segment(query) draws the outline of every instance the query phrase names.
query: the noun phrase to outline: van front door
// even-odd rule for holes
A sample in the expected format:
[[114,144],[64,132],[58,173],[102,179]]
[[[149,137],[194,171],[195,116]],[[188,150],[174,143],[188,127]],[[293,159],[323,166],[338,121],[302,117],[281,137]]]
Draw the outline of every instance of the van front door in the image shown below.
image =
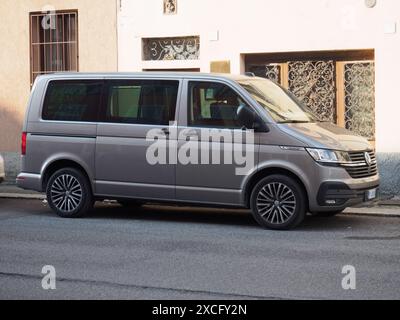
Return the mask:
[[[154,80],[138,79],[136,80],[112,80],[106,81],[106,87],[103,99],[102,121],[98,126],[96,149],[96,194],[103,196],[125,197],[151,199],[175,199],[175,182],[176,164],[157,162],[164,154],[168,155],[169,149],[170,122],[174,122],[178,97],[179,80]],[[148,152],[157,140],[159,148],[156,153]],[[154,154],[158,157],[155,160]]]
[[178,200],[200,203],[210,203],[232,205],[241,205],[244,178],[256,169],[258,159],[258,137],[251,131],[253,122],[246,121],[246,114],[256,114],[234,89],[225,83],[213,81],[195,81],[187,80],[184,85],[184,92],[187,92],[187,104],[183,101],[180,116],[178,130],[178,160],[177,164],[176,193]]

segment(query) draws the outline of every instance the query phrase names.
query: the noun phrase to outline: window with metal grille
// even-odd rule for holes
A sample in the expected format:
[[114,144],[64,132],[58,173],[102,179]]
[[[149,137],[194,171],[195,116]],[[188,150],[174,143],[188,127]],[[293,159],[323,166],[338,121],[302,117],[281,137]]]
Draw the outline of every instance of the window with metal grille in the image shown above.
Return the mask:
[[143,61],[166,60],[198,60],[200,56],[200,36],[189,36],[187,37],[178,37],[156,38],[142,38],[143,54]]
[[31,83],[32,85],[38,75],[66,71],[78,71],[78,13],[75,11],[58,11],[54,13],[30,13],[30,33],[31,71]]

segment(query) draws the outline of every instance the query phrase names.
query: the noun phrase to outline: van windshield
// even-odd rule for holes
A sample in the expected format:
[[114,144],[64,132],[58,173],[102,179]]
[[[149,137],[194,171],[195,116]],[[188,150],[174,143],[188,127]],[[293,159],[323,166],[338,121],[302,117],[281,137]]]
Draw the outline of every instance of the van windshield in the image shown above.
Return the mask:
[[253,79],[239,80],[238,82],[259,104],[262,107],[271,115],[276,122],[281,123],[305,123],[318,121],[308,108],[301,103],[293,94],[271,81],[259,78],[255,78]]

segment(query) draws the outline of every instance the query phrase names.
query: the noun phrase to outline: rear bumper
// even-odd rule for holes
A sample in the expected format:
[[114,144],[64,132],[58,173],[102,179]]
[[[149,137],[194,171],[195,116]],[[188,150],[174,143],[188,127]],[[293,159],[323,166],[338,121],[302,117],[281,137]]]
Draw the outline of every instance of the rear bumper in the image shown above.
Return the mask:
[[16,179],[16,183],[18,187],[24,189],[28,190],[32,190],[40,192],[42,192],[42,181],[41,176],[40,174],[20,173]]

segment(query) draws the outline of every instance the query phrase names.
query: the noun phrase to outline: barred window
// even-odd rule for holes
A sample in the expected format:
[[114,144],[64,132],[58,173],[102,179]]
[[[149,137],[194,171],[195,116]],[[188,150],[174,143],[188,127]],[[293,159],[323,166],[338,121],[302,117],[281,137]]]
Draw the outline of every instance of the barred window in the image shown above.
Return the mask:
[[31,83],[32,85],[38,75],[66,71],[78,71],[78,13],[75,11],[57,12],[51,13],[30,13],[30,40],[31,62]]

